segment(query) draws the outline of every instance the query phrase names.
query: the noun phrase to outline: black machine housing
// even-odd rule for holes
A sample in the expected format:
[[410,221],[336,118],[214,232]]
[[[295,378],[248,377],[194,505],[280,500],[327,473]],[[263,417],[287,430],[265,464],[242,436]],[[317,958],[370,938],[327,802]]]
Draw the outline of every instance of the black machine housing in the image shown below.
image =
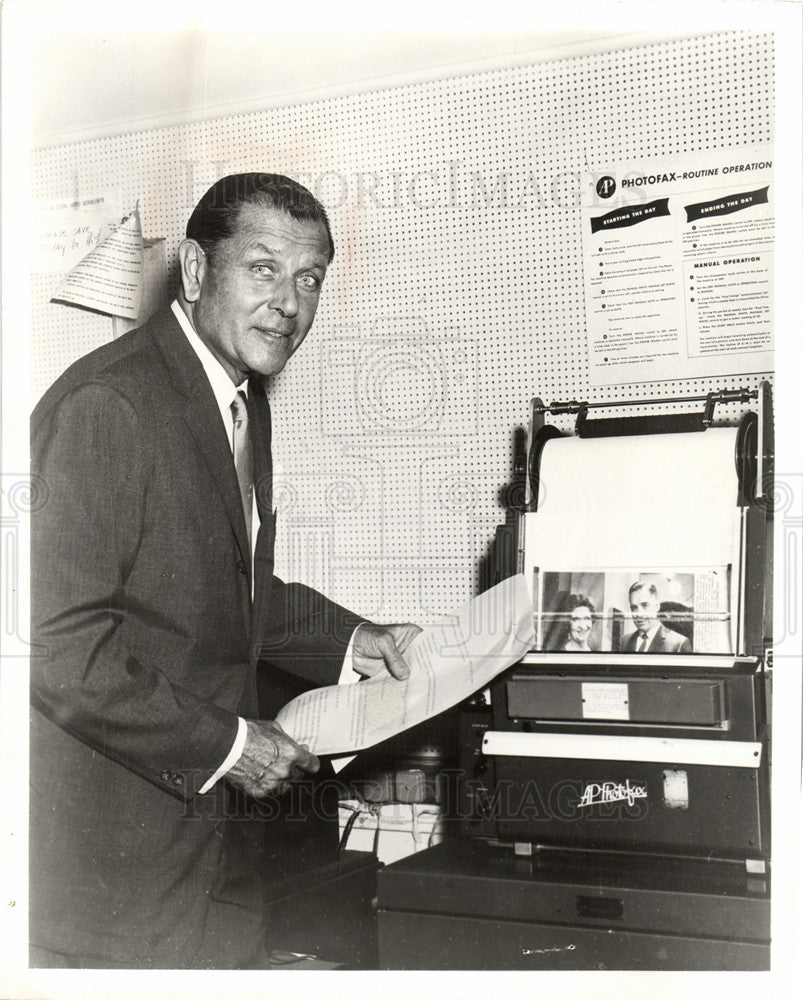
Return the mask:
[[[765,873],[769,860],[769,685],[771,658],[772,407],[769,387],[763,382],[757,391],[741,390],[710,394],[702,413],[587,420],[587,404],[534,404],[529,463],[529,511],[537,509],[539,457],[545,443],[561,433],[542,418],[545,412],[578,412],[577,435],[586,436],[704,430],[711,424],[714,404],[753,397],[759,405],[741,418],[737,438],[738,498],[743,520],[743,641],[736,655],[715,657],[690,655],[681,668],[658,655],[637,665],[629,654],[594,654],[592,662],[573,662],[572,654],[530,654],[496,680],[491,689],[490,710],[478,699],[462,713],[460,738],[463,781],[458,804],[464,833],[514,845],[517,854],[528,855],[541,848],[694,858],[742,863],[750,873]],[[589,747],[588,736],[619,737],[625,749],[644,738],[692,747],[691,759],[673,760],[671,748],[664,759],[639,759],[638,751],[608,756],[571,755],[572,740]],[[563,734],[568,748],[566,756],[499,755],[487,752],[488,734]],[[584,683],[626,685],[630,710],[628,719],[584,719],[582,704]],[[755,746],[748,766],[711,763],[712,752],[734,745]]]

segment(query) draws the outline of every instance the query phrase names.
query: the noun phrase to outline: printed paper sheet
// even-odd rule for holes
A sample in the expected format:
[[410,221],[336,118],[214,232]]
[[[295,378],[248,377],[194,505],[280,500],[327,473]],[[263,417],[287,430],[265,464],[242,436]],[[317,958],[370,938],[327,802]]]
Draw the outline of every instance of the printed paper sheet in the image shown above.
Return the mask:
[[523,574],[507,579],[459,609],[442,624],[424,628],[405,653],[411,676],[403,682],[385,674],[357,683],[320,688],[304,693],[281,709],[276,719],[295,741],[308,745],[317,755],[346,754],[376,744],[451,707],[489,683],[493,677],[521,658],[534,642],[533,611]]

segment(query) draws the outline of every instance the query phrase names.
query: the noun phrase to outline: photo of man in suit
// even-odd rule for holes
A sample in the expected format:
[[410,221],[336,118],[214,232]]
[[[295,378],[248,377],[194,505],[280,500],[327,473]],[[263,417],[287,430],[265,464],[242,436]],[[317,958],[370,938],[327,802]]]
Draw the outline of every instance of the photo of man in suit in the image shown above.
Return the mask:
[[628,593],[630,610],[636,630],[629,635],[623,644],[623,651],[643,653],[687,653],[692,651],[689,639],[662,624],[659,619],[660,602],[655,584],[638,582],[631,584]]
[[32,472],[45,484],[49,498],[32,522],[32,611],[34,640],[40,651],[31,666],[30,963],[36,967],[255,968],[265,963],[256,844],[252,824],[236,811],[238,803],[282,793],[289,783],[318,770],[318,759],[270,720],[257,718],[256,672],[279,668],[316,685],[335,684],[344,672],[409,674],[402,654],[419,629],[414,625],[374,626],[300,583],[285,583],[272,575],[275,519],[271,491],[271,415],[262,380],[281,371],[310,331],[334,248],[326,211],[305,188],[284,176],[253,173],[224,177],[212,186],[193,211],[179,253],[181,287],[174,302],[136,329],[79,360],[44,394],[32,417]]

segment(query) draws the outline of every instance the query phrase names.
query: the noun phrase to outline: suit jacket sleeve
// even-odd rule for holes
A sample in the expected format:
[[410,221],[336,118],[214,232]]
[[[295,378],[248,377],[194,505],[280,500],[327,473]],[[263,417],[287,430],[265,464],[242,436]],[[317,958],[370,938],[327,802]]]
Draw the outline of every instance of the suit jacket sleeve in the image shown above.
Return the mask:
[[264,626],[260,631],[257,658],[275,665],[316,685],[336,684],[342,670],[344,657],[354,630],[366,620],[329,599],[322,594],[300,583],[286,583],[274,576],[272,580],[269,607]]
[[275,515],[272,502],[271,418],[268,402],[261,387],[254,386],[249,395],[249,411],[254,418],[252,427],[256,427],[255,469],[257,502],[261,521],[254,555],[255,595],[253,626],[254,649],[253,658],[274,665],[315,685],[335,684],[338,680],[349,641],[355,628],[365,620],[303,584],[283,581],[273,575],[273,548],[275,532]]
[[124,595],[126,579],[135,563],[142,533],[146,531],[150,458],[134,406],[117,390],[104,384],[90,383],[78,387],[33,423],[32,468],[46,483],[49,498],[32,522],[32,588],[34,641],[45,645],[47,653],[31,661],[31,686],[34,705],[80,740],[165,788],[165,761],[171,764],[170,791],[185,797],[196,792],[215,771],[230,750],[237,732],[237,715],[200,697],[130,650],[129,617]]

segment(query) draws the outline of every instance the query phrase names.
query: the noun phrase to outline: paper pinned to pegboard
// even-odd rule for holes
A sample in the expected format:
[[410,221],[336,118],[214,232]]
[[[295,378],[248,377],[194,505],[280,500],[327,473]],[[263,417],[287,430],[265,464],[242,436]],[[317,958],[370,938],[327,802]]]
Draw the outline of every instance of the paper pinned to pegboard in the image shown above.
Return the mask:
[[52,297],[53,301],[90,308],[111,315],[134,320],[138,319],[143,293],[143,240],[138,208],[128,215],[104,241],[96,247],[69,272]]
[[87,185],[88,193],[71,198],[39,199],[32,204],[32,244],[31,273],[35,275],[64,274],[68,272],[112,233],[123,216],[121,192],[114,190],[100,190],[101,185]]

